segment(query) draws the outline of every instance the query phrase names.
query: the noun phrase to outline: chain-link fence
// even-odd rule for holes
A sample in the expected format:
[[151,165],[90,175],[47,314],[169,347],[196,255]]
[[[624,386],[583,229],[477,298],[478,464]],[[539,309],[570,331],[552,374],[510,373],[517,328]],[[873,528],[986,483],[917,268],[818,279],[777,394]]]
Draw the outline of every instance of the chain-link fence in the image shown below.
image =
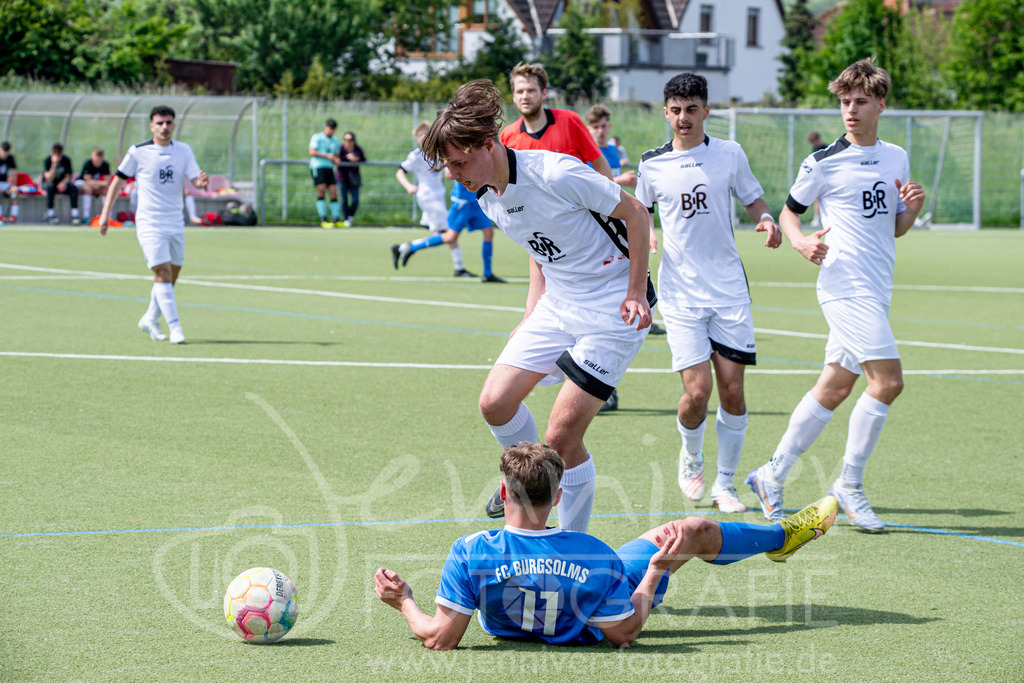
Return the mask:
[[[415,204],[394,177],[394,170],[416,144],[410,131],[420,120],[432,120],[440,104],[371,102],[322,102],[216,97],[85,95],[0,92],[0,129],[11,142],[21,170],[37,175],[53,142],[64,141],[69,154],[79,166],[97,145],[122,152],[130,144],[149,137],[147,112],[156,104],[171,104],[178,112],[178,136],[192,145],[202,166],[209,172],[227,175],[249,200],[259,201],[260,160],[308,161],[308,140],[332,117],[339,122],[338,134],[353,131],[368,160],[378,163],[363,169],[358,224],[415,224]],[[1024,119],[1019,115],[960,112],[917,112],[888,110],[882,118],[880,137],[908,149],[913,180],[923,185],[928,195],[924,212],[935,225],[1019,226],[1024,196]],[[838,110],[713,109],[707,133],[741,143],[775,213],[780,210],[801,160],[811,151],[805,137],[810,130],[818,130],[827,144],[844,132]],[[318,222],[309,170],[301,164],[269,164],[265,167],[264,220],[269,223],[301,224]],[[660,104],[610,103],[612,134],[620,139],[634,168],[643,152],[662,145],[670,136]],[[519,115],[508,106],[506,118],[513,121]],[[572,107],[583,116],[587,106]]]

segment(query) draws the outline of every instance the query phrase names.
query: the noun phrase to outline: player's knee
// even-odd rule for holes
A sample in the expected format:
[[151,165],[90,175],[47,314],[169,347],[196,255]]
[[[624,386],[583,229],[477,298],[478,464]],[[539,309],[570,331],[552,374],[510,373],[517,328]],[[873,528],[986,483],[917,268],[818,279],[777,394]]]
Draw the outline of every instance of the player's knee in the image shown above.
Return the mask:
[[510,405],[508,400],[499,393],[491,391],[485,386],[479,399],[479,409],[486,422],[491,425],[498,426],[505,424],[511,420],[515,415],[518,405]]
[[887,404],[891,404],[902,392],[904,387],[904,382],[900,375],[895,377],[886,377],[876,382],[875,393],[879,400]]

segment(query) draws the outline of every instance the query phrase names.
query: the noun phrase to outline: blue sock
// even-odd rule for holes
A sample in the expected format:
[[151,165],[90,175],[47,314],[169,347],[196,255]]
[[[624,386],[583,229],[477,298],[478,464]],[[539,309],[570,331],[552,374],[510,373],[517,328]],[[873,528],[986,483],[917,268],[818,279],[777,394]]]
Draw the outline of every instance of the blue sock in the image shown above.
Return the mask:
[[443,239],[441,233],[435,233],[427,237],[416,240],[410,243],[410,251],[413,252],[423,249],[436,246],[443,244]]
[[321,222],[326,221],[326,199],[316,199],[316,206]]
[[330,202],[330,207],[332,216],[334,221],[337,222],[340,216],[340,205],[339,201],[335,200]]
[[735,522],[719,522],[722,534],[722,546],[718,557],[710,563],[722,565],[739,561],[755,555],[779,549],[785,541],[785,532],[780,524],[765,525]]
[[492,268],[493,242],[489,241],[483,241],[481,250],[483,265],[483,276],[489,276],[493,275]]

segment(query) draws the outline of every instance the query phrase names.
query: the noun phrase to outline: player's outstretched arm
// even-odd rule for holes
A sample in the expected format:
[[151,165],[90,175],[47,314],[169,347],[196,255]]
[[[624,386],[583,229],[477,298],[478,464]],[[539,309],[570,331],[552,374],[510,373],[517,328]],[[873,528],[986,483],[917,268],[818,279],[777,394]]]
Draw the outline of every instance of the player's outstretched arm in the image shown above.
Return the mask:
[[649,327],[652,321],[652,314],[647,299],[651,229],[651,217],[645,206],[638,199],[620,189],[620,201],[610,216],[625,221],[629,254],[629,281],[626,297],[620,306],[620,313],[625,324],[634,325],[637,330]]
[[400,611],[407,620],[414,636],[428,648],[434,650],[452,650],[460,643],[472,616],[439,605],[434,617],[430,617],[423,613],[414,600],[411,588],[396,572],[380,567],[374,575],[376,593],[382,601]]
[[772,217],[770,208],[762,198],[758,198],[749,205],[744,207],[747,214],[756,224],[755,232],[768,232],[767,236],[765,246],[771,248],[778,248],[782,242],[782,234],[780,229]]
[[909,182],[903,185],[900,180],[896,178],[895,183],[901,201],[906,205],[907,209],[896,216],[895,237],[900,237],[908,232],[914,224],[918,215],[923,207],[925,196],[923,189],[919,184]]
[[785,206],[780,214],[779,223],[782,231],[795,249],[808,260],[820,266],[824,259],[828,250],[828,245],[823,242],[821,238],[829,232],[830,228],[826,228],[808,235],[803,234],[799,215],[792,211],[789,207]]

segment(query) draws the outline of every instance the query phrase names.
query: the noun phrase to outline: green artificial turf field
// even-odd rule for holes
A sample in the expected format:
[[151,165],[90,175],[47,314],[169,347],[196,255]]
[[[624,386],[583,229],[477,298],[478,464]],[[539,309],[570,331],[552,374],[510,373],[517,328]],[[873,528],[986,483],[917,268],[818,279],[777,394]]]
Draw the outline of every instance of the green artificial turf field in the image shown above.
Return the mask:
[[[859,533],[841,517],[829,533],[780,565],[758,557],[723,568],[693,561],[678,573],[634,648],[560,648],[492,639],[473,621],[459,650],[432,654],[411,638],[403,617],[374,597],[372,572],[384,565],[405,576],[428,613],[446,552],[457,536],[499,524],[483,516],[483,503],[496,484],[498,448],[477,411],[477,397],[488,368],[519,319],[526,292],[526,255],[497,235],[495,273],[513,280],[504,286],[453,278],[446,249],[419,252],[401,272],[392,269],[388,244],[423,234],[412,230],[192,229],[177,297],[188,345],[157,343],[135,328],[151,287],[133,232],[19,226],[0,229],[0,606],[0,680],[759,680],[1021,680],[1024,558],[1024,464],[1021,421],[1024,390],[1024,232],[1003,229],[978,233],[914,232],[899,240],[892,319],[907,379],[866,474],[866,490],[888,530],[879,536]],[[587,435],[600,477],[590,532],[615,546],[674,516],[696,513],[720,520],[764,521],[759,512],[728,516],[683,498],[676,484],[679,439],[673,419],[681,387],[663,337],[649,337],[620,388],[620,411],[598,416]],[[751,284],[759,362],[746,381],[750,419],[738,481],[767,459],[820,367],[826,329],[813,293],[814,267],[787,246],[771,253],[760,236],[746,230],[736,235]],[[280,569],[296,583],[301,595],[298,625],[278,646],[250,646],[231,632],[222,613],[222,593],[235,574],[260,564]],[[786,507],[795,509],[824,495],[839,470],[852,396],[786,482]],[[557,389],[542,387],[527,400],[542,429]],[[468,269],[479,272],[479,235],[461,238]],[[709,427],[705,452],[713,468],[715,436]],[[753,506],[756,499],[741,485],[741,499]]]

